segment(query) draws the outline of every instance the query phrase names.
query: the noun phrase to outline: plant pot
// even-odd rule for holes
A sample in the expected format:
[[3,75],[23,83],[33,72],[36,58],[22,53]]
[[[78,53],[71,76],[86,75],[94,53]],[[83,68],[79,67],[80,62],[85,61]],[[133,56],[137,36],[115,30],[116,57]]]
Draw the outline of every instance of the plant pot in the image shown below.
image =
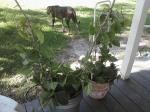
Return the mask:
[[70,102],[66,105],[59,106],[55,106],[57,107],[51,112],[79,112],[80,108],[80,102],[82,98],[83,94],[82,96],[82,91],[81,94],[74,98],[68,101]]
[[110,87],[109,83],[104,83],[104,84],[93,82],[95,81],[91,81],[92,85],[92,91],[90,95],[89,96],[95,99],[101,99],[105,97],[110,88]]

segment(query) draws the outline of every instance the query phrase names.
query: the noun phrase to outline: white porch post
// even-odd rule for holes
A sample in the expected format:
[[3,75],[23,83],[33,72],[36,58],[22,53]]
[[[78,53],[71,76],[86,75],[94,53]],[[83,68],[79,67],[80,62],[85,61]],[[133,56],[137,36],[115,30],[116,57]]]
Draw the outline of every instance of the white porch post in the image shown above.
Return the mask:
[[128,41],[126,48],[125,55],[121,68],[121,72],[122,76],[121,76],[123,79],[127,79],[129,77],[134,61],[138,47],[140,38],[143,31],[143,29],[145,21],[147,15],[148,9],[150,6],[150,0],[137,0],[134,16],[133,17],[130,31]]

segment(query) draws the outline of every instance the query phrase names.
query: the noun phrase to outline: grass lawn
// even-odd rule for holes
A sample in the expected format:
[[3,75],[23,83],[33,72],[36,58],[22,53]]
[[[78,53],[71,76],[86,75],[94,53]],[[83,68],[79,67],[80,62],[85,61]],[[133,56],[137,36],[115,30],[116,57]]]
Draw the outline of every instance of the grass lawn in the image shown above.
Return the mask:
[[[29,79],[32,75],[32,68],[30,64],[23,67],[23,61],[20,55],[20,48],[23,47],[30,54],[31,51],[30,46],[31,48],[31,43],[26,39],[25,38],[21,38],[17,31],[18,30],[16,26],[18,25],[20,20],[22,20],[23,16],[19,11],[15,9],[5,8],[0,8],[0,81],[0,93],[13,98],[20,102],[24,102],[24,94],[27,90],[28,88],[32,86],[32,81],[31,83]],[[26,14],[31,17],[31,20],[35,25],[41,29],[44,34],[45,39],[42,50],[49,54],[50,57],[55,57],[59,52],[60,51],[66,47],[67,47],[67,44],[71,38],[71,36],[69,36],[64,33],[60,32],[61,28],[61,24],[60,21],[56,23],[56,25],[54,29],[52,29],[49,22],[50,21],[45,11],[41,10],[25,10]],[[80,27],[80,37],[83,38],[88,38],[89,26],[92,21],[93,17],[93,9],[89,8],[81,7],[79,7],[75,9],[77,13],[79,21],[81,22]],[[131,21],[131,19],[133,15],[134,4],[124,4],[118,3],[120,4],[116,5],[116,9],[120,9],[122,8],[125,15],[130,21],[127,23],[130,27]],[[12,85],[9,83],[10,79],[17,75],[15,74],[20,74],[24,76],[25,76],[25,81],[23,84],[21,83],[17,85],[12,84]],[[76,35],[75,29],[73,24],[71,24],[71,30],[73,35]],[[148,16],[147,23],[150,23],[150,16]],[[29,55],[28,58],[32,58],[34,61],[34,59],[33,55]],[[48,47],[45,49],[44,45]]]
[[[22,14],[21,14],[19,10],[6,8],[0,8],[0,72],[3,73],[14,73],[18,70],[22,69],[22,60],[20,56],[20,52],[19,51],[20,47],[24,47],[27,51],[28,52],[30,52],[30,43],[27,39],[23,38],[21,38],[17,31],[18,30],[16,26],[18,25],[20,21],[24,18]],[[26,14],[31,18],[32,23],[36,24],[37,27],[41,29],[44,34],[45,38],[45,40],[43,46],[47,46],[47,49],[42,49],[48,52],[50,56],[55,57],[60,50],[66,47],[69,40],[71,39],[72,35],[70,36],[65,34],[60,31],[61,29],[61,23],[59,20],[54,24],[56,24],[53,30],[51,26],[50,25],[50,20],[49,16],[47,16],[46,12],[41,10],[40,11],[30,10],[25,10]],[[81,23],[80,24],[80,37],[87,38],[88,38],[89,27],[89,23],[91,23],[93,16],[92,18],[93,9],[80,7],[76,9],[78,17]],[[73,35],[77,35],[76,29],[73,23],[71,21],[71,30]]]

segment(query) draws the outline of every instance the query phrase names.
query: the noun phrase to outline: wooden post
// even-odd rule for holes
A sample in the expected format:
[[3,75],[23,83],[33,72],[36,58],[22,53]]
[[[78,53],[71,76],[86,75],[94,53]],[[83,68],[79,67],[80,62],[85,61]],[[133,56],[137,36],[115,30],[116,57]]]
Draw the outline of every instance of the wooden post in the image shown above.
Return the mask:
[[150,6],[150,0],[137,0],[134,16],[133,17],[130,31],[128,41],[126,48],[125,55],[122,65],[121,69],[122,79],[127,79],[129,76],[131,72],[131,71],[134,61],[138,47],[140,38],[142,34],[144,25],[148,10]]

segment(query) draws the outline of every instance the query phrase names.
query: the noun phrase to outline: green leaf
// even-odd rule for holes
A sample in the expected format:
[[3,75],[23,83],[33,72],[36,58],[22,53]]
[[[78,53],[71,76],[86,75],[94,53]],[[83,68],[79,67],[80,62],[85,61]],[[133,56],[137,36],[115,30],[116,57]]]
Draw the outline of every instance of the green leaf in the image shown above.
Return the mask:
[[44,34],[41,32],[43,31],[37,30],[34,29],[34,32],[37,37],[37,38],[41,45],[42,44],[44,43]]
[[47,104],[50,110],[50,112],[52,111],[53,112],[55,110],[55,106],[56,106],[54,103],[53,99],[50,99]]
[[77,91],[81,85],[82,84],[78,83],[76,84],[72,84],[72,87]]
[[50,93],[45,91],[42,91],[42,94],[40,96],[40,101],[43,106],[47,104],[48,103],[50,99],[49,100]]
[[94,35],[95,31],[95,29],[93,25],[93,23],[91,23],[90,26],[89,31],[91,35]]
[[90,81],[87,85],[87,86],[84,87],[84,92],[88,95],[90,95],[92,91],[92,83]]
[[18,34],[19,36],[24,39],[29,40],[30,40],[30,38],[24,31],[20,30],[19,29]]
[[63,105],[67,105],[69,100],[69,97],[65,91],[58,91],[60,92],[56,92],[56,98],[59,103]]
[[50,84],[50,88],[53,90],[55,90],[57,86],[58,82],[51,82]]
[[20,57],[23,59],[27,58],[26,57],[26,54],[24,53],[20,53]]
[[63,87],[66,83],[67,81],[67,76],[66,76],[62,84]]
[[121,28],[122,28],[120,23],[116,20],[115,20],[112,26],[112,28],[116,33],[120,33],[121,32]]
[[54,53],[54,49],[49,47],[48,46],[43,44],[41,47],[40,54],[45,58],[49,59],[50,61],[51,57],[52,59],[55,54]]
[[44,86],[49,90],[47,91],[54,90],[55,90],[57,86],[58,82],[53,82],[45,81]]
[[101,83],[105,83],[105,81],[103,77],[104,76],[98,76],[100,77],[96,77],[96,82]]
[[112,41],[112,44],[116,46],[120,47],[120,42],[116,39]]
[[28,65],[29,63],[30,62],[26,59],[23,59],[25,60],[21,63],[24,65]]

